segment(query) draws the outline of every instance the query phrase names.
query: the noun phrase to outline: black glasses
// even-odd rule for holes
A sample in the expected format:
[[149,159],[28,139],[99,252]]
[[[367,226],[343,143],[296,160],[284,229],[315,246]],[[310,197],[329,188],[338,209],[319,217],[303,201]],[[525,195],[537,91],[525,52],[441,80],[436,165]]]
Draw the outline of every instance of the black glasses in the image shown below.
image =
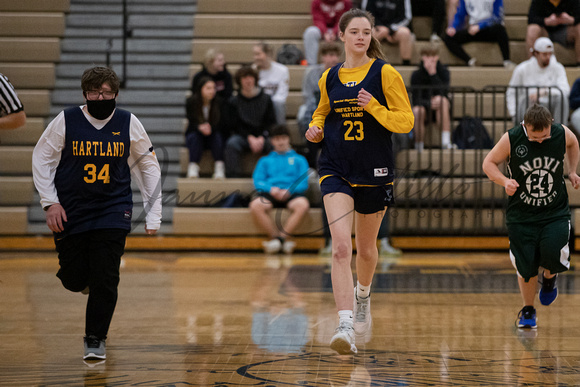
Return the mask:
[[93,90],[89,91],[86,91],[85,94],[87,99],[92,100],[97,100],[101,94],[103,97],[103,99],[108,100],[112,99],[116,96],[116,92],[110,91],[100,91]]

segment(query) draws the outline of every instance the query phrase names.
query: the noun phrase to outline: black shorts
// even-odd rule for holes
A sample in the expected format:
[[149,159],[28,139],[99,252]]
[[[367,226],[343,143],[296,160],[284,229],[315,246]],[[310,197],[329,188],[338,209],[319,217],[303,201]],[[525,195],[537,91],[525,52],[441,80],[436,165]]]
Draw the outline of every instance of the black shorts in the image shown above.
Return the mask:
[[524,278],[526,282],[531,278],[538,275],[538,270],[540,266],[549,270],[554,274],[569,270],[570,264],[569,239],[570,231],[570,220],[566,218],[562,218],[547,222],[543,222],[539,224],[523,224],[517,223],[508,225],[508,235],[510,243],[510,258],[519,275]]
[[345,180],[336,176],[328,176],[323,179],[320,185],[322,196],[338,192],[346,194],[352,197],[354,201],[354,208],[356,212],[363,214],[370,214],[385,210],[385,207],[394,206],[393,185],[389,184],[380,186],[353,186]]
[[567,48],[574,47],[572,42],[568,40],[568,28],[570,28],[573,26],[563,25],[558,25],[560,26],[550,27],[546,29],[548,33],[550,39],[554,43],[558,43]]
[[55,235],[55,244],[60,266],[57,276],[66,288],[72,291],[81,291],[92,281],[98,281],[104,286],[116,288],[119,278],[119,267],[121,257],[124,253],[125,244],[128,230],[120,229],[97,229],[67,236],[61,239]]
[[290,196],[288,200],[284,201],[279,201],[273,198],[269,193],[263,192],[256,192],[252,198],[252,200],[259,197],[264,198],[271,202],[272,203],[274,208],[286,208],[288,203],[295,198],[304,197],[306,196],[303,194],[299,194],[295,193]]

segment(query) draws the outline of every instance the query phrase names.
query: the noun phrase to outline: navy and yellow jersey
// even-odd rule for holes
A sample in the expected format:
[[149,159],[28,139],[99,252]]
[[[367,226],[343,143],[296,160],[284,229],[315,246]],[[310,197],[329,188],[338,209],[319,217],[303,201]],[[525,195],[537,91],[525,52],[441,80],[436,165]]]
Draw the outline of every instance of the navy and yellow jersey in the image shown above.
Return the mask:
[[[339,176],[354,186],[381,185],[392,183],[394,176],[394,160],[391,137],[392,133],[409,133],[413,127],[414,118],[405,85],[399,73],[391,66],[379,59],[373,59],[367,64],[358,68],[346,69],[340,64],[326,71],[322,76],[319,83],[321,98],[310,125],[315,125],[324,130],[324,138],[322,142],[322,151],[319,161],[319,172],[321,180],[330,175]],[[358,94],[362,87],[373,96],[365,108],[358,106]]]
[[510,156],[508,164],[509,177],[518,182],[519,186],[515,194],[509,197],[506,218],[507,224],[516,223],[531,223],[541,221],[549,221],[558,218],[570,218],[570,214],[567,190],[564,178],[564,161],[566,150],[566,136],[564,127],[559,124],[551,124],[551,137],[541,143],[529,140],[521,124],[508,131],[510,146]]
[[65,124],[65,142],[56,172],[54,181],[60,203],[66,212],[68,221],[64,223],[64,235],[106,228],[131,229],[132,204],[131,175],[127,160],[129,156],[130,146],[130,128],[131,114],[124,110],[117,108],[112,118],[101,130],[97,130],[86,118],[81,109],[75,107],[64,110]]

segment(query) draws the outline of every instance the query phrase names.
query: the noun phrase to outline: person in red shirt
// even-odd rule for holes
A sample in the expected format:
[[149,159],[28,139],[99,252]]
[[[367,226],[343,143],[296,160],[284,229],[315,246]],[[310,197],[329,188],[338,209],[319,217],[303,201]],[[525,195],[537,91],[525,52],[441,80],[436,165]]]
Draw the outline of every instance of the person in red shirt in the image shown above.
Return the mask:
[[303,34],[305,57],[308,65],[314,65],[318,63],[318,59],[319,43],[322,38],[327,42],[333,42],[338,40],[338,23],[341,17],[344,13],[352,8],[352,4],[351,0],[313,0],[311,6],[311,12],[313,20],[313,26],[308,27]]

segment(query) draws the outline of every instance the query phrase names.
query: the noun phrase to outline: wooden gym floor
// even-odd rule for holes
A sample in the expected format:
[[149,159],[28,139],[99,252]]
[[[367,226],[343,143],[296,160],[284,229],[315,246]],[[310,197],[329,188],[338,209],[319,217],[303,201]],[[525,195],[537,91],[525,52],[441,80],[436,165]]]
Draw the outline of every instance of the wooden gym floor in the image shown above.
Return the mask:
[[372,336],[357,337],[358,355],[338,356],[327,347],[337,321],[330,285],[329,260],[312,255],[268,256],[261,254],[198,253],[128,253],[124,256],[119,299],[107,342],[107,360],[103,362],[82,362],[85,296],[66,291],[55,276],[57,261],[55,253],[0,253],[0,386],[389,386],[580,386],[580,274],[572,270],[559,278],[560,296],[551,307],[538,306],[538,331],[518,331],[513,325],[521,304],[515,276],[506,253],[407,253],[399,259],[381,259],[373,286],[372,306],[373,322]]

